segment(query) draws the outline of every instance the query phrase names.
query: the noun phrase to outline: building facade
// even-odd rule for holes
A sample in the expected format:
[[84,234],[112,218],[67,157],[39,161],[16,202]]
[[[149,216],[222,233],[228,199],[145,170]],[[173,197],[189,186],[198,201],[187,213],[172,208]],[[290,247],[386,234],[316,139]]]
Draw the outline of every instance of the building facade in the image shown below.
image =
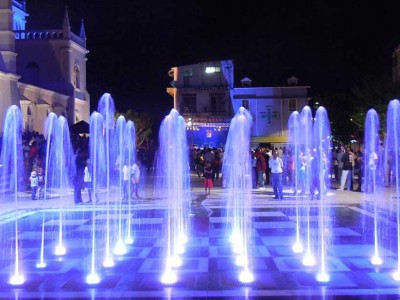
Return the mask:
[[174,106],[186,120],[187,126],[187,133],[188,143],[203,146],[219,147],[224,146],[228,132],[230,119],[233,111],[230,99],[229,84],[223,73],[223,65],[218,61],[211,61],[171,68],[168,74],[172,78],[171,87],[167,88],[167,92],[173,97]]
[[224,146],[229,128],[230,120],[238,110],[242,106],[249,110],[253,118],[252,139],[252,145],[257,146],[264,143],[287,144],[288,127],[287,123],[290,115],[294,111],[299,111],[308,104],[309,99],[308,94],[309,86],[299,86],[297,78],[293,77],[289,78],[287,86],[275,87],[253,87],[251,79],[245,77],[241,82],[241,86],[234,88],[234,64],[232,60],[207,62],[171,68],[169,75],[174,79],[167,91],[174,99],[174,107],[184,116],[187,126],[188,142],[200,146],[210,146],[217,147]]
[[292,112],[297,111],[301,111],[304,106],[308,105],[309,98],[308,93],[309,86],[298,86],[298,79],[292,76],[288,81],[288,86],[272,87],[251,87],[251,81],[246,77],[242,82],[242,87],[234,89],[232,102],[235,112],[242,106],[248,110],[251,114],[253,119],[252,138],[252,144],[255,145],[266,143],[271,143],[277,145],[287,143],[288,131],[288,120]]
[[2,124],[4,115],[9,106],[14,104],[20,106],[23,116],[24,128],[28,130],[43,132],[45,120],[49,113],[53,112],[60,116],[66,117],[70,125],[82,120],[88,121],[90,112],[90,97],[86,87],[86,63],[87,59],[86,38],[83,21],[79,35],[74,34],[71,30],[68,11],[65,10],[64,19],[60,20],[61,28],[53,29],[27,30],[26,26],[28,14],[26,10],[25,1],[9,0],[0,0],[0,120]]

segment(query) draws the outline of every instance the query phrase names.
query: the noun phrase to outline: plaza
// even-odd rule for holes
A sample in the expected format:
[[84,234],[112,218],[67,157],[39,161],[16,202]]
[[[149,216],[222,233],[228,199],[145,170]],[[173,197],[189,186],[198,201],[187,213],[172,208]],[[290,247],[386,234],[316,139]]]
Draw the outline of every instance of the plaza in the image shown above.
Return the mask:
[[[135,242],[127,246],[127,254],[114,256],[115,266],[111,268],[98,268],[101,279],[98,284],[89,284],[85,282],[90,262],[92,213],[95,212],[99,240],[103,236],[106,211],[102,195],[105,191],[99,191],[100,202],[94,206],[90,204],[73,205],[72,192],[61,197],[55,194],[44,200],[30,200],[29,195],[19,194],[18,204],[2,203],[1,228],[3,245],[12,245],[13,237],[8,235],[18,217],[21,265],[26,281],[22,285],[14,286],[9,284],[10,264],[10,247],[1,247],[0,298],[75,298],[131,298],[136,297],[149,298],[241,298],[274,297],[278,299],[338,297],[345,299],[352,297],[372,299],[398,295],[398,282],[391,278],[396,265],[395,253],[384,252],[385,261],[380,267],[370,264],[370,255],[373,249],[371,230],[372,214],[360,207],[364,193],[329,190],[327,197],[331,212],[333,237],[328,259],[331,281],[323,283],[316,281],[317,266],[306,267],[302,265],[302,254],[292,252],[295,229],[294,205],[296,201],[291,189],[284,189],[284,201],[274,200],[271,187],[251,190],[253,206],[251,212],[253,239],[251,249],[253,264],[254,282],[242,284],[238,279],[239,268],[235,263],[231,246],[226,236],[226,190],[221,187],[219,181],[208,196],[204,196],[203,179],[191,174],[191,201],[186,212],[189,218],[186,250],[182,257],[182,265],[176,269],[178,281],[173,284],[161,284],[164,239],[163,230],[167,204],[165,200],[154,197],[154,176],[147,175],[139,192],[141,199],[131,201],[131,227]],[[54,255],[54,249],[57,244],[59,206],[63,209],[66,255],[60,256]],[[41,226],[43,218],[45,211],[45,240],[44,251],[46,259],[46,267],[41,269],[36,267],[40,251]],[[118,199],[114,199],[110,215],[111,224],[118,224]],[[394,189],[381,187],[379,194],[390,199]],[[128,204],[123,203],[123,220],[126,221]],[[314,199],[310,210],[317,209],[319,202]],[[359,223],[366,216],[366,224]],[[311,201],[305,197],[300,201]],[[83,199],[88,195],[83,191]]]

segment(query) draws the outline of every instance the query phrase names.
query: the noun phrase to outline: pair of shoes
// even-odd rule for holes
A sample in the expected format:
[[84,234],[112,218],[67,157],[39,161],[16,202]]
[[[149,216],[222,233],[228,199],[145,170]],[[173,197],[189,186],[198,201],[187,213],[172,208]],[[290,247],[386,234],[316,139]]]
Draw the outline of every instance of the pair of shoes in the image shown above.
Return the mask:
[[341,191],[345,190],[342,188],[337,188],[336,190]]
[[79,205],[85,203],[82,201],[78,201],[80,202],[75,202],[75,204]]

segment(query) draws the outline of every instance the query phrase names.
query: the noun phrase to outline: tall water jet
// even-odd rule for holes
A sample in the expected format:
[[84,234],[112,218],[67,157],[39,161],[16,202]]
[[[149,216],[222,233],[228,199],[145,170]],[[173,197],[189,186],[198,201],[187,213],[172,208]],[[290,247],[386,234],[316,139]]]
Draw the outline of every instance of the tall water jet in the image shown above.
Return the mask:
[[245,108],[240,107],[234,118],[231,121],[224,153],[223,162],[223,168],[222,172],[225,178],[227,193],[227,221],[231,226],[229,235],[233,246],[233,250],[237,255],[236,264],[243,267],[242,271],[239,275],[240,282],[251,282],[255,279],[251,271],[252,265],[250,249],[252,241],[251,215],[252,199],[251,193],[252,187],[252,168],[250,152],[250,138],[252,123],[252,119],[250,114]]
[[102,182],[105,177],[106,172],[105,163],[104,165],[105,157],[104,137],[103,133],[104,123],[103,116],[99,113],[95,111],[91,115],[89,120],[90,128],[89,153],[90,154],[89,162],[87,165],[87,170],[92,181],[92,190],[88,190],[89,193],[94,192],[90,197],[92,201],[92,215],[91,238],[91,250],[90,271],[86,278],[86,282],[89,284],[96,284],[100,282],[100,276],[98,273],[97,255],[96,234],[96,221],[97,223],[96,214],[97,192],[98,187]]
[[[52,171],[55,176],[53,181],[54,183],[54,188],[59,188],[60,201],[59,218],[59,229],[58,244],[55,250],[55,254],[59,256],[66,254],[66,249],[63,242],[63,205],[62,200],[65,193],[65,189],[73,187],[72,186],[71,174],[75,174],[75,169],[74,156],[70,138],[69,129],[67,121],[62,115],[58,119],[58,123],[55,141],[52,146],[55,150],[55,161],[56,163],[53,169],[49,169],[48,173]],[[53,148],[50,152],[53,153]]]
[[300,198],[297,194],[299,189],[299,178],[301,170],[299,165],[300,161],[299,159],[300,155],[301,136],[302,132],[301,131],[300,114],[296,111],[290,115],[288,123],[288,127],[289,135],[288,140],[291,145],[292,156],[293,155],[295,159],[294,164],[295,165],[294,170],[294,195],[296,196],[295,201],[296,228],[296,238],[295,242],[292,247],[293,252],[298,253],[303,252],[303,243],[302,243],[300,230],[301,224],[301,216],[300,212],[301,208]]
[[382,237],[379,233],[381,229],[379,225],[379,207],[380,201],[376,194],[376,169],[378,160],[379,146],[379,117],[377,113],[374,109],[370,109],[367,113],[365,123],[364,152],[363,157],[364,155],[364,186],[365,192],[364,198],[365,204],[373,203],[373,224],[374,246],[374,253],[370,260],[373,265],[381,265],[383,261],[380,254],[380,242]]
[[111,249],[110,222],[110,190],[112,177],[112,173],[111,162],[116,162],[115,156],[111,142],[113,141],[114,121],[114,117],[115,109],[114,102],[110,94],[106,93],[100,98],[98,105],[98,110],[103,117],[104,122],[103,127],[105,139],[105,145],[106,185],[106,227],[105,256],[103,262],[103,267],[110,267],[114,266],[114,260],[112,256]]
[[5,198],[12,197],[15,205],[15,235],[13,253],[10,254],[15,258],[10,267],[11,274],[10,275],[9,283],[13,285],[22,285],[25,281],[25,277],[22,270],[21,265],[18,219],[19,219],[18,206],[18,191],[22,190],[22,183],[21,181],[24,177],[22,155],[22,127],[23,129],[22,115],[20,110],[17,106],[13,105],[7,109],[4,121],[3,128],[3,133],[1,155],[1,182],[5,184],[3,197]]
[[[45,125],[46,147],[46,153],[44,165],[45,170],[44,177],[44,188],[43,195],[44,199],[47,199],[47,195],[49,191],[49,187],[54,187],[56,178],[60,174],[52,174],[57,168],[57,163],[58,163],[56,159],[57,155],[56,151],[56,147],[51,147],[51,145],[56,143],[55,139],[58,133],[58,120],[56,114],[50,112],[46,119]],[[36,265],[37,268],[45,268],[47,265],[45,261],[44,255],[45,233],[46,212],[44,208],[42,211],[42,226],[41,237],[40,254],[39,261]]]
[[190,190],[188,153],[186,135],[186,126],[184,118],[180,116],[178,110],[172,109],[170,113],[164,119],[160,127],[159,140],[160,145],[157,155],[157,166],[156,170],[157,174],[156,192],[167,201],[167,214],[165,227],[166,233],[166,259],[164,265],[164,270],[160,281],[167,284],[174,284],[177,280],[177,276],[173,268],[181,264],[180,254],[184,252],[184,245],[187,240],[187,217],[186,206],[190,201]]
[[319,107],[316,112],[314,126],[314,144],[315,144],[311,170],[312,174],[311,193],[314,193],[314,188],[316,188],[318,193],[317,199],[319,200],[318,237],[319,272],[317,275],[317,280],[321,282],[326,282],[330,279],[327,267],[327,255],[330,244],[330,236],[331,228],[329,204],[326,197],[329,181],[331,150],[331,136],[330,123],[328,118],[326,109],[323,107]]
[[117,120],[116,125],[115,144],[117,156],[117,160],[118,180],[119,190],[118,209],[117,207],[118,215],[118,235],[117,240],[115,246],[113,250],[115,255],[124,255],[127,251],[123,238],[122,225],[122,208],[123,210],[122,202],[126,197],[124,189],[124,172],[127,172],[128,170],[123,168],[127,168],[126,161],[126,152],[127,148],[125,147],[126,143],[126,121],[124,116],[119,116]]
[[[300,158],[301,164],[300,171],[300,187],[301,191],[300,195],[306,195],[313,196],[310,191],[312,171],[311,170],[311,166],[313,143],[313,125],[312,121],[313,121],[311,109],[309,106],[305,106],[301,112],[301,127],[300,132],[302,139]],[[312,231],[313,227],[311,223],[311,218],[310,214],[311,206],[310,200],[305,202],[306,214],[306,247],[304,256],[302,261],[304,265],[308,266],[312,266],[316,264],[314,253],[314,249],[312,241]]]
[[[128,121],[126,127],[126,131],[127,159],[127,163],[129,167],[129,170],[131,170],[132,166],[136,161],[136,132],[134,123],[132,121]],[[131,201],[130,201],[132,189],[132,182],[133,181],[129,180],[128,185],[128,214],[126,234],[125,243],[128,244],[132,244],[134,241],[132,234],[131,227]]]
[[392,171],[395,178],[395,205],[396,227],[397,257],[397,268],[393,275],[393,277],[396,281],[400,281],[400,207],[399,203],[400,195],[400,188],[399,190],[400,180],[399,176],[400,170],[399,171],[400,161],[400,150],[399,146],[400,132],[400,101],[396,99],[389,102],[387,114],[387,135],[385,149],[385,160],[386,171],[385,173],[388,174],[388,181],[390,177],[390,171]]

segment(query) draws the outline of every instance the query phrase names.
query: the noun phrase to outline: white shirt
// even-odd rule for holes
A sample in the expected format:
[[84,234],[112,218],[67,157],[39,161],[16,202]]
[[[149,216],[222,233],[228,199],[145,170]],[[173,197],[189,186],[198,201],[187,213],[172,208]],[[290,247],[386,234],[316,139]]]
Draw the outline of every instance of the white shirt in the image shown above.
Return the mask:
[[130,171],[128,166],[126,165],[124,165],[122,170],[123,176],[123,180],[125,181],[129,181],[130,177]]
[[283,171],[283,162],[281,158],[277,157],[275,158],[277,159],[271,158],[269,160],[269,166],[271,169],[271,173],[282,173]]
[[369,169],[374,170],[376,170],[376,168],[378,157],[376,153],[374,152],[372,152],[369,156],[369,160],[368,165]]
[[37,187],[38,185],[38,177],[36,176],[31,176],[30,179],[30,186],[33,187]]
[[136,163],[132,165],[131,172],[132,176],[136,178],[137,179],[141,178],[140,177],[140,169]]
[[84,182],[91,182],[91,178],[87,165],[84,170]]

